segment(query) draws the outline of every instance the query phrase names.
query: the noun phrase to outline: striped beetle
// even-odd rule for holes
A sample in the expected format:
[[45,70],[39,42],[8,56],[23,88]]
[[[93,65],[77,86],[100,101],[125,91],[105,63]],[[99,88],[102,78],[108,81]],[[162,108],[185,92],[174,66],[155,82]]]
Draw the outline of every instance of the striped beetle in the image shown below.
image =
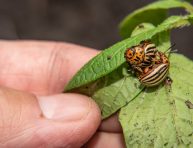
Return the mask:
[[167,78],[169,72],[169,68],[170,64],[168,59],[167,56],[163,53],[162,52],[158,52],[157,55],[159,57],[157,61],[154,62],[156,63],[152,65],[152,66],[144,68],[143,73],[138,73],[138,78],[141,83],[142,84],[148,87],[152,87],[158,85],[162,82]]
[[156,48],[155,44],[154,44],[149,41],[141,41],[139,45],[135,46],[132,47],[127,49],[125,53],[125,57],[126,61],[127,61],[134,71],[136,71],[136,70],[142,73],[143,72],[142,68],[152,65],[156,60],[156,53],[159,51]]
[[168,58],[165,54],[167,51],[171,52],[171,50],[170,50],[174,45],[171,46],[165,53],[158,51],[155,45],[149,41],[142,41],[139,45],[128,48],[125,53],[125,58],[127,62],[128,62],[132,69],[134,71],[138,78],[141,83],[142,84],[148,87],[152,87],[158,85],[165,80],[166,80],[167,76],[168,76],[170,64]]
[[157,65],[158,64],[154,65],[152,69],[151,69],[146,73],[142,75],[141,75],[138,77],[140,82],[142,82],[140,83],[148,87],[152,87],[158,85],[165,80],[168,74],[169,69],[169,65],[167,64],[159,64]]

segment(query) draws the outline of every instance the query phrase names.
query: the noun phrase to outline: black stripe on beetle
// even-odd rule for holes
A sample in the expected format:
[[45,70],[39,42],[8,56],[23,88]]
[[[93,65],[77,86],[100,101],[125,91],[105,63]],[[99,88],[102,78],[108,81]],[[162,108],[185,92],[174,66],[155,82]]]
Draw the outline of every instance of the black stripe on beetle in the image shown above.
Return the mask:
[[168,75],[169,65],[167,64],[161,64],[151,70],[150,71],[150,72],[145,75],[145,76],[140,79],[140,82],[144,85],[148,86],[149,87],[155,86],[159,84],[165,79],[166,79],[167,75]]
[[160,65],[160,68],[159,66],[156,68],[152,70],[155,70],[151,73],[156,72],[154,74],[150,74],[144,78],[145,83],[146,82],[149,82],[154,79],[155,79],[155,77],[159,76],[161,74],[166,71],[167,67],[167,65],[165,65],[162,67],[161,68],[162,65]]

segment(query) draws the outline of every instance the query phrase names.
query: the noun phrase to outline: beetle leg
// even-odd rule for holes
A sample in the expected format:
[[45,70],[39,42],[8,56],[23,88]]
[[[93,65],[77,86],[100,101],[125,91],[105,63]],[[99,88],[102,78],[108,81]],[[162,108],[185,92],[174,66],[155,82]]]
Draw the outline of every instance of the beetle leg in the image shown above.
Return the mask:
[[146,73],[149,71],[149,67],[145,67],[143,72]]
[[143,70],[139,67],[135,66],[137,67],[134,67],[134,69],[141,73],[143,73]]

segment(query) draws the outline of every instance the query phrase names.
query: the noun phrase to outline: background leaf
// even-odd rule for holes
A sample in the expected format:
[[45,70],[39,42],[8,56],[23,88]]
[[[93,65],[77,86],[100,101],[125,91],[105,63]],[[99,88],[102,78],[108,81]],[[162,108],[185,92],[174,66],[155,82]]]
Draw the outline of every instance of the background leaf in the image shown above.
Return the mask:
[[174,16],[170,17],[161,24],[159,25],[155,28],[139,34],[130,38],[124,40],[120,42],[105,50],[95,57],[84,66],[73,78],[69,83],[65,89],[66,91],[71,89],[76,88],[94,81],[106,75],[111,72],[117,68],[125,62],[124,55],[125,50],[130,47],[138,44],[143,40],[150,39],[154,36],[164,31],[167,31],[173,28],[181,27],[189,25],[192,23],[193,17],[193,15],[189,15],[187,16]]
[[[159,33],[155,36],[152,37],[151,40],[155,45],[156,43],[156,47],[158,48],[158,50],[163,52],[167,50],[167,49],[171,47],[170,38],[170,31],[168,30],[169,31],[164,31],[160,33]],[[131,35],[131,37],[135,36],[139,34],[155,28],[155,26],[153,24],[149,23],[143,23],[139,24],[138,26],[136,26]]]
[[128,38],[131,34],[132,30],[138,25],[145,22],[150,23],[156,26],[162,22],[163,21],[164,21],[167,16],[167,10],[173,8],[183,8],[187,11],[191,13],[193,13],[193,8],[190,3],[174,0],[162,0],[150,4],[146,6],[135,11],[127,16],[120,24],[120,33],[123,38]]
[[155,26],[153,24],[149,23],[140,23],[142,24],[138,24],[134,29],[131,34],[131,37],[135,36],[143,32],[145,32],[152,29],[155,29]]
[[160,86],[159,88],[148,88],[123,108],[122,108],[120,112],[119,119],[123,128],[126,143],[128,147],[149,147],[175,147],[179,146],[186,147],[193,147],[193,109],[189,109],[185,102],[188,100],[193,103],[193,76],[193,62],[181,55],[174,54],[170,59],[171,62],[170,75],[173,81],[171,93],[167,91],[169,90],[164,86]]

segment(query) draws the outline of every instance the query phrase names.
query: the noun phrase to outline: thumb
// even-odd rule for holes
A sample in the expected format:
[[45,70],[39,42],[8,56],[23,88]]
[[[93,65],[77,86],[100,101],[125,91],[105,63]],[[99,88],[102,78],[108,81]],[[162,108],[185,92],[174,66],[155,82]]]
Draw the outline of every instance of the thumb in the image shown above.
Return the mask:
[[37,97],[31,94],[6,88],[0,88],[0,142],[0,147],[14,147],[17,145],[17,147],[79,147],[85,143],[95,132],[100,122],[100,115],[99,110],[95,103],[89,98],[85,96],[77,94],[60,94],[51,96]]

